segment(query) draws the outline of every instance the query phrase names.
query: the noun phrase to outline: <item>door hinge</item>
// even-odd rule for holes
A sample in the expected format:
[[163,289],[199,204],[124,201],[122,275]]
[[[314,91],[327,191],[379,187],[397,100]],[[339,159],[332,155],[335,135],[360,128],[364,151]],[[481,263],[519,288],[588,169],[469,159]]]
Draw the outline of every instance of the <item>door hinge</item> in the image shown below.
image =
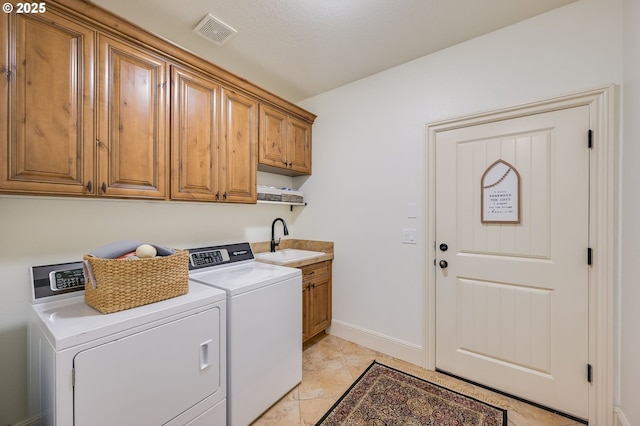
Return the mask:
[[592,383],[593,375],[593,369],[591,364],[587,364],[587,381],[590,383]]
[[588,131],[588,147],[589,149],[593,148],[593,132],[590,128]]
[[589,247],[587,251],[587,262],[590,267],[593,263],[593,249]]
[[72,373],[71,371],[72,379],[72,387],[75,387],[75,368],[72,368]]

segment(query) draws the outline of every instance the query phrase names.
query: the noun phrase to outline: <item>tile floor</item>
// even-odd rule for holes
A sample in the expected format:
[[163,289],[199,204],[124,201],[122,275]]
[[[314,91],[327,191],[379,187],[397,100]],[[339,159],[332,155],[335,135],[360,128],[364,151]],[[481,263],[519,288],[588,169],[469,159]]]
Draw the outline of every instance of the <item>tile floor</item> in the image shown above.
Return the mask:
[[576,426],[581,424],[574,421],[475,386],[385,355],[354,343],[330,335],[326,335],[306,347],[303,353],[303,372],[301,384],[284,397],[252,424],[252,426],[281,426],[314,425],[370,364],[374,360],[476,397],[508,410],[508,426]]

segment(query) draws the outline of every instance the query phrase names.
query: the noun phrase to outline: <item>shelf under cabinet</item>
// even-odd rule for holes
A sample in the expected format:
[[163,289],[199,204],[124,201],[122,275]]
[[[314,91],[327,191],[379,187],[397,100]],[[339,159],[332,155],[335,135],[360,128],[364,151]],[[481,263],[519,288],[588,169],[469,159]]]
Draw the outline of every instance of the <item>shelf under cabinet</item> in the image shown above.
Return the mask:
[[301,203],[295,202],[291,202],[273,201],[261,200],[257,200],[258,205],[259,204],[274,204],[285,205],[289,205],[292,211],[294,206],[300,206],[304,207],[308,204],[305,202],[299,202]]

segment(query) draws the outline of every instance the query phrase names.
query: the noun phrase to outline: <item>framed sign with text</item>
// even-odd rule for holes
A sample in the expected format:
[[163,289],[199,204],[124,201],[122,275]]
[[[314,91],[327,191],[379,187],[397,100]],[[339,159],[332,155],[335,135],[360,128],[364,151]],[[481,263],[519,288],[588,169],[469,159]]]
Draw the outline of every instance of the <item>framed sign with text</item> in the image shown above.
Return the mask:
[[481,201],[481,219],[482,223],[511,223],[515,224],[520,223],[520,176],[517,170],[510,164],[502,160],[498,160],[489,166],[482,176],[481,183],[481,190],[482,194]]

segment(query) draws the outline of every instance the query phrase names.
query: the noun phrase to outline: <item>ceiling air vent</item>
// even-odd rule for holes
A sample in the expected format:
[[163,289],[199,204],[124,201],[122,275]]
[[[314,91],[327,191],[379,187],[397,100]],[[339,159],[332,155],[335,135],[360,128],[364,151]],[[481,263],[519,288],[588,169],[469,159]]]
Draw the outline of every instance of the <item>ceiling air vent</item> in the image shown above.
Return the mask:
[[193,31],[197,34],[220,46],[222,45],[232,38],[237,32],[237,31],[211,14],[207,14],[203,19],[194,29]]

